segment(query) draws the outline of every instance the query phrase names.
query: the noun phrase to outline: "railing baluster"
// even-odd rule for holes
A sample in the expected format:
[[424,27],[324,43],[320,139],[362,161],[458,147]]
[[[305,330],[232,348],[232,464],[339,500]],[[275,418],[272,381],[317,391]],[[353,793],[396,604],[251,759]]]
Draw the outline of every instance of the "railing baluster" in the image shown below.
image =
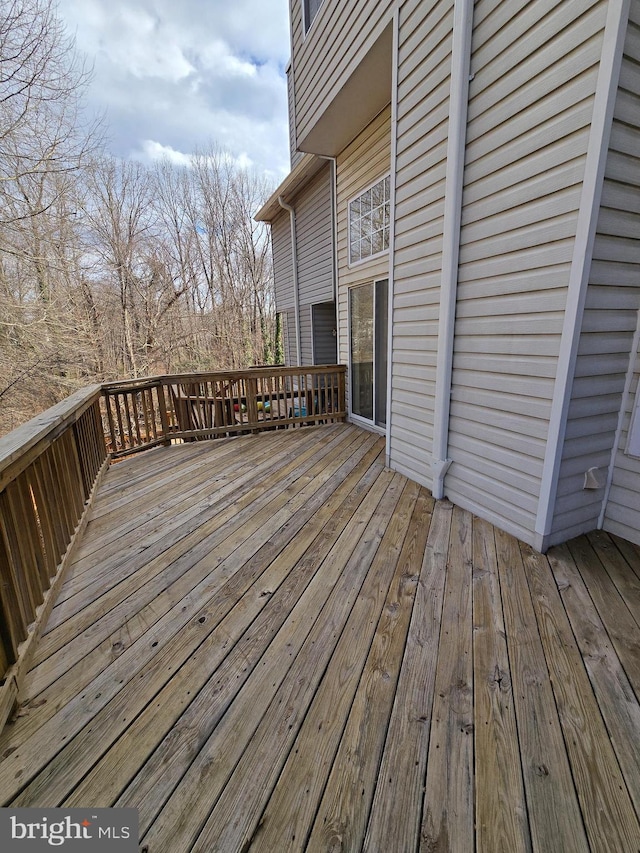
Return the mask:
[[[323,366],[298,368],[268,367],[207,373],[170,375],[104,385],[105,398],[115,401],[121,439],[116,444],[114,456],[124,455],[174,440],[190,441],[271,429],[277,424],[284,427],[340,420],[345,418],[344,395],[344,366]],[[110,416],[109,431],[113,437],[116,417]],[[140,414],[132,417],[132,401],[140,400],[135,408]],[[147,434],[142,435],[139,428],[144,418]],[[154,388],[158,399],[154,407]],[[111,405],[106,405],[107,412],[111,413]]]
[[129,446],[127,441],[123,423],[120,399],[120,395],[116,393],[113,397],[114,404],[118,425],[120,450],[124,450]]

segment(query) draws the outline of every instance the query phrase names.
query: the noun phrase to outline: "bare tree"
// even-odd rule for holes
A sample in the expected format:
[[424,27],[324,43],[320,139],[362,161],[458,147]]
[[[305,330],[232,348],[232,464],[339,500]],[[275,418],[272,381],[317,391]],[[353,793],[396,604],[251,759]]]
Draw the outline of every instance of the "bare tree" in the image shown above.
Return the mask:
[[48,208],[43,197],[37,205],[29,192],[25,205],[25,178],[77,170],[88,147],[95,144],[97,124],[87,127],[82,118],[82,97],[90,78],[90,73],[74,49],[73,39],[67,36],[56,14],[53,0],[7,0],[0,5],[0,104],[2,108],[2,124],[0,128],[0,190],[2,194],[2,220],[6,223],[37,215]]
[[9,426],[67,394],[95,368],[84,339],[85,315],[76,315],[73,311],[77,279],[77,236],[74,222],[76,182],[88,150],[98,144],[97,125],[87,126],[82,117],[82,95],[90,76],[56,16],[53,0],[6,0],[0,4],[0,232],[0,291],[3,299],[0,314],[0,393],[4,425]]

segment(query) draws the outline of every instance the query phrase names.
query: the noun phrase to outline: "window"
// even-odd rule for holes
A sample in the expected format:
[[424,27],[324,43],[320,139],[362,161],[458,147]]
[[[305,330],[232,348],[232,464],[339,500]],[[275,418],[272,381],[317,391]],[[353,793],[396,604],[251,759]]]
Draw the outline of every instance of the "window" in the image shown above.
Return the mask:
[[386,176],[349,203],[349,263],[353,264],[372,257],[388,250],[389,246],[390,198],[390,177]]
[[304,16],[304,21],[305,35],[311,26],[322,4],[323,0],[303,0]]
[[387,370],[387,333],[388,279],[354,287],[349,290],[351,406],[352,414],[384,427],[386,423]]

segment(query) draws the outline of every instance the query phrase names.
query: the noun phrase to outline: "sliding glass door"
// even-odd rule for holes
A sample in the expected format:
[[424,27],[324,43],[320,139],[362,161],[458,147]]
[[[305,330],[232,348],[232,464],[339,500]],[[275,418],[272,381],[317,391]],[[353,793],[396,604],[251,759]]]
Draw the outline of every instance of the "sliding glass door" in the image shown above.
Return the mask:
[[350,340],[351,413],[384,428],[386,424],[387,369],[388,281],[384,279],[351,288],[349,292]]

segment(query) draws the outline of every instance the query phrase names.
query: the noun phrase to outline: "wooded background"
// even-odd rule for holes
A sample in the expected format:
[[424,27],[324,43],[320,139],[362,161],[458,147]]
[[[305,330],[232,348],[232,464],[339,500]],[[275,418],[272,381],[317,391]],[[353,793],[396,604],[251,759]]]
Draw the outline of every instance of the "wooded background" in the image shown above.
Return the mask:
[[57,18],[52,0],[1,0],[0,15],[0,434],[12,429],[80,387],[93,382],[160,373],[234,368],[282,361],[277,340],[270,245],[267,227],[251,218],[272,191],[265,179],[240,167],[211,141],[194,155],[187,167],[164,161],[151,168],[135,161],[122,161],[106,153],[102,138],[105,124],[85,117],[82,99],[91,75]]

